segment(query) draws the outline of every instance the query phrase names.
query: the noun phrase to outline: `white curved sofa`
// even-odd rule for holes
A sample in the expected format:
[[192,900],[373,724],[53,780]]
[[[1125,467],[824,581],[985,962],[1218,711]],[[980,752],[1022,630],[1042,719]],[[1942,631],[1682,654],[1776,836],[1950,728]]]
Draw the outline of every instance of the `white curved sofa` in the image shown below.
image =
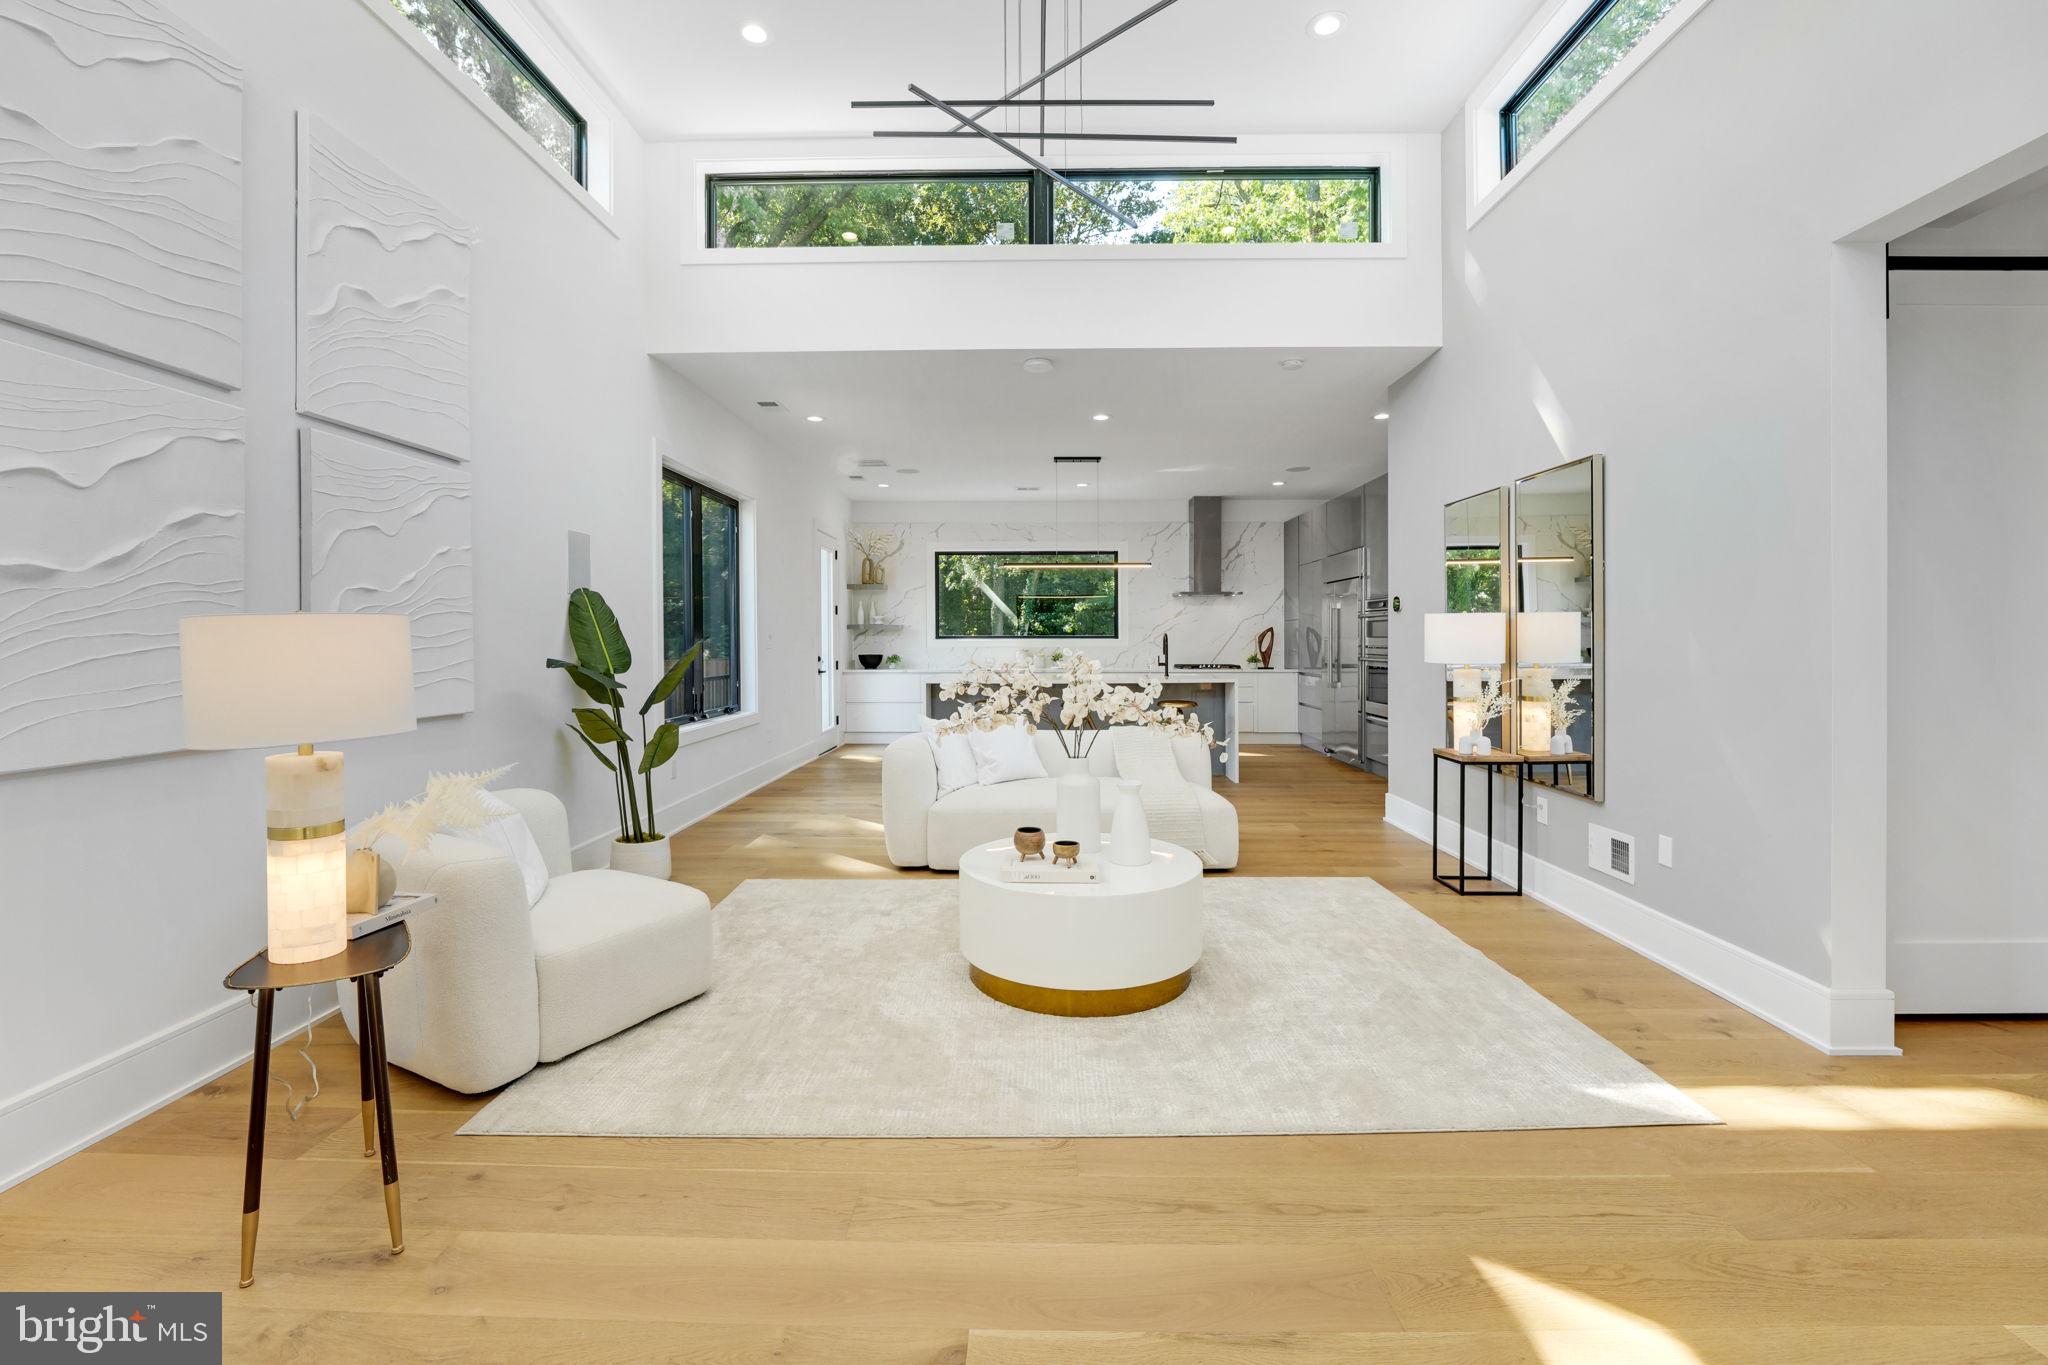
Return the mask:
[[[1039,729],[1032,738],[1048,776],[987,786],[971,785],[939,797],[936,760],[922,734],[902,738],[887,746],[882,763],[885,844],[895,866],[958,870],[961,855],[974,846],[1010,837],[1019,826],[1055,827],[1056,779],[1070,763],[1055,732]],[[1182,737],[1172,740],[1173,757],[1183,777],[1197,789],[1205,830],[1204,867],[1211,869],[1233,869],[1238,861],[1239,835],[1235,807],[1212,789],[1209,750],[1199,739]],[[1105,778],[1117,777],[1112,731],[1099,736],[1087,760],[1089,772]],[[1105,823],[1109,804],[1105,793]]]
[[[384,977],[382,992],[389,1062],[461,1093],[494,1089],[702,993],[712,983],[713,919],[707,896],[687,885],[609,869],[573,870],[565,807],[554,795],[530,788],[493,792],[525,818],[548,868],[548,889],[530,908],[519,864],[496,847],[443,834],[399,863],[398,890],[435,894],[437,902],[408,920],[414,944],[407,960]],[[352,1034],[357,1030],[353,992],[342,991],[343,1016]]]

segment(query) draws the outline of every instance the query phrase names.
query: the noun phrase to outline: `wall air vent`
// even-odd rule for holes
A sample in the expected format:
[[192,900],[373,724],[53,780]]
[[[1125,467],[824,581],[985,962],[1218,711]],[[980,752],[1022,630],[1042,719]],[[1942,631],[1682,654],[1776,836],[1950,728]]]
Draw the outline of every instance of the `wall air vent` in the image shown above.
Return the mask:
[[860,459],[855,462],[856,467],[864,469],[886,468],[888,462],[881,459]]
[[1598,825],[1588,825],[1588,861],[1590,867],[1629,884],[1635,883],[1635,837]]
[[756,406],[763,409],[778,409],[782,406],[778,401],[772,400],[757,400]]

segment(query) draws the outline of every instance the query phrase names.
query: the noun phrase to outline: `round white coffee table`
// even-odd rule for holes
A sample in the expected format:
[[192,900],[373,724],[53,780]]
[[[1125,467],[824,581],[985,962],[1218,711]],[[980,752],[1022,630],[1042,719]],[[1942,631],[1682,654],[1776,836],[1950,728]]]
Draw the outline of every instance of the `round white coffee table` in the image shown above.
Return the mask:
[[1186,849],[1155,840],[1147,867],[1121,867],[1096,854],[1104,877],[1097,883],[1017,883],[1004,880],[1002,871],[1014,857],[1014,847],[1006,840],[964,853],[960,865],[960,947],[975,985],[994,1000],[1031,1012],[1076,1017],[1100,1017],[1136,1013],[1169,1003],[1186,989],[1202,951],[1204,928],[1200,860]]

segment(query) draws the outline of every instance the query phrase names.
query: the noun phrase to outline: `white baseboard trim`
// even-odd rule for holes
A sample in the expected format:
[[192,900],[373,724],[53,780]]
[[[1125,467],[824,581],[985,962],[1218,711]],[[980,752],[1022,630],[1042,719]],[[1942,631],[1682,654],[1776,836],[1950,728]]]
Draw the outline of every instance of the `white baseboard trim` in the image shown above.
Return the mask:
[[[821,736],[691,795],[658,808],[655,818],[658,826],[671,835],[685,829],[770,784],[821,756],[829,748],[830,740]],[[617,829],[612,828],[572,846],[572,863],[577,869],[600,868],[608,864],[611,843],[617,836]]]
[[[8,1189],[250,1061],[253,1020],[246,995],[236,995],[173,1025],[0,1102],[0,1191]],[[305,1029],[305,990],[279,994],[272,1040],[276,1044]],[[316,1024],[336,1012],[332,988],[312,987],[313,1019]],[[166,1088],[148,1078],[167,1075],[181,1078]],[[133,1096],[142,1088],[150,1097],[138,1103]]]
[[[1835,990],[1555,864],[1530,856],[1526,861],[1526,895],[1671,970],[1829,1055],[1900,1055],[1893,1041],[1891,991]],[[1419,805],[1390,793],[1386,799],[1386,822],[1425,843],[1429,840],[1430,813]],[[1438,846],[1456,849],[1457,821],[1439,816]],[[1494,867],[1512,867],[1512,845],[1495,838]],[[1485,831],[1467,828],[1468,850],[1485,851]]]
[[2048,940],[1900,940],[1890,944],[1889,974],[1900,1014],[2024,1014],[2048,1012]]

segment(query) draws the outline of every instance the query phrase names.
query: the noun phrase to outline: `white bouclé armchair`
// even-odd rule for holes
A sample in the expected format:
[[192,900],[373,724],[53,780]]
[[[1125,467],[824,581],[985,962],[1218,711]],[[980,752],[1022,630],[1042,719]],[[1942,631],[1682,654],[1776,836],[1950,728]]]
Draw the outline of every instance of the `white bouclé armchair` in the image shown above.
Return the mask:
[[[572,870],[566,810],[554,795],[529,788],[494,792],[526,820],[550,873],[546,891],[530,908],[519,864],[498,848],[443,834],[399,863],[398,890],[431,893],[438,899],[410,919],[412,955],[383,979],[383,1005],[389,1062],[464,1094],[495,1088],[703,993],[711,983],[713,932],[709,898],[690,886],[608,869]],[[352,1033],[357,1029],[351,992],[342,992],[344,1016]]]

